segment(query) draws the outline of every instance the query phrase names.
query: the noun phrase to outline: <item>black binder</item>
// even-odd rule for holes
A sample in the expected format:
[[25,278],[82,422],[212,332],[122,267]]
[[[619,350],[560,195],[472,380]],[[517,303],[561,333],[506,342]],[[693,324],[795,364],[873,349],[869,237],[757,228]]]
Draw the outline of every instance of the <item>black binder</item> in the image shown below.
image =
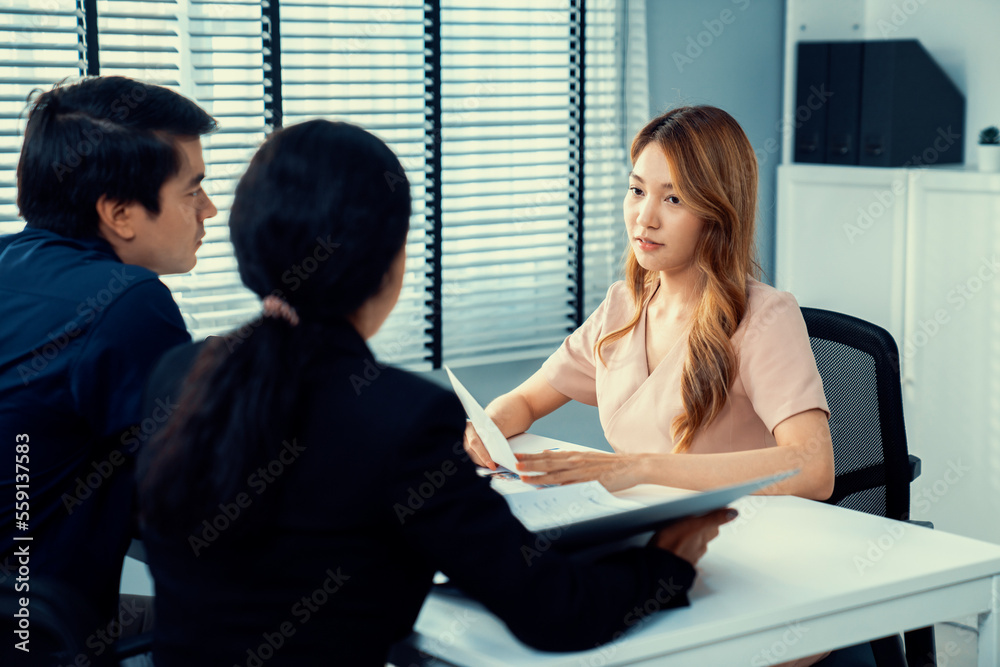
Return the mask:
[[859,164],[859,136],[860,126],[863,41],[830,43],[829,70],[829,89],[831,96],[828,101],[827,137],[826,148],[826,162],[830,164],[853,165]]
[[829,47],[827,43],[811,42],[799,42],[797,46],[798,62],[796,89],[796,108],[794,120],[796,124],[794,159],[796,162],[817,163],[825,163],[826,128],[827,122],[827,105],[824,99],[825,91],[828,86],[828,71]]
[[965,103],[963,94],[917,40],[890,40],[865,42],[861,114],[862,141],[859,165],[892,167],[905,166],[919,167],[934,164],[959,163],[963,162]]
[[[794,159],[799,162],[891,167],[959,163],[963,162],[965,101],[961,92],[917,40],[875,40],[863,42],[799,42],[798,47],[798,64],[795,117],[796,129]],[[824,101],[819,109],[815,108],[820,96]]]

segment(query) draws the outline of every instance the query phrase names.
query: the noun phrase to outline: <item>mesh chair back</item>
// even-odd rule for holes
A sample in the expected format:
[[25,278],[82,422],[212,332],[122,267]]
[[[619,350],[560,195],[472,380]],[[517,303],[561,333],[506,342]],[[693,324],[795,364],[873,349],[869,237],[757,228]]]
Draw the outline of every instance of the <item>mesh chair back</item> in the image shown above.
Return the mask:
[[908,519],[910,470],[903,418],[898,349],[891,335],[882,328],[852,316],[825,310],[803,307],[802,311],[831,413],[830,424],[835,456],[836,487],[828,503],[895,519]]

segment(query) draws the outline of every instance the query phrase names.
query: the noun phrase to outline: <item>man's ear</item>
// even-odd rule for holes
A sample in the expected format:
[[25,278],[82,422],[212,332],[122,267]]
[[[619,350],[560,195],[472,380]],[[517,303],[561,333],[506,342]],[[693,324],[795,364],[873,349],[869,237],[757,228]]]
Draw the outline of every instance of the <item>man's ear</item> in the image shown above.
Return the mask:
[[134,207],[141,204],[135,203],[124,203],[119,200],[110,198],[106,195],[101,195],[96,204],[96,209],[99,221],[99,230],[103,236],[109,240],[115,238],[125,241],[132,240],[136,233],[134,227],[135,218],[134,213]]

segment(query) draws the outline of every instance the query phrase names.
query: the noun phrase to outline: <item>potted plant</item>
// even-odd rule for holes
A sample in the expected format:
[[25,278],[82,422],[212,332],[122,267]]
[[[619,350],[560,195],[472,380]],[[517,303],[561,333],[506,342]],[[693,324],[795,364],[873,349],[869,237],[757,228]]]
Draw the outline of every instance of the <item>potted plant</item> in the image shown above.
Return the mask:
[[986,172],[1000,172],[1000,129],[995,126],[990,126],[982,130],[979,136],[978,156],[979,162],[979,170]]

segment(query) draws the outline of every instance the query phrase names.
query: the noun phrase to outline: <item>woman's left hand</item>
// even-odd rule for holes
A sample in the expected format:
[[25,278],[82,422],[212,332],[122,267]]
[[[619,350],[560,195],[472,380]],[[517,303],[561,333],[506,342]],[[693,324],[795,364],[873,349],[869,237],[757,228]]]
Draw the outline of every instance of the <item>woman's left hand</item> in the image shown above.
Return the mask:
[[546,451],[535,454],[515,454],[518,460],[517,471],[531,472],[536,471],[545,474],[526,476],[522,476],[521,480],[531,484],[566,484],[597,480],[609,491],[613,492],[631,487],[644,481],[641,477],[641,455],[598,452],[564,451]]

